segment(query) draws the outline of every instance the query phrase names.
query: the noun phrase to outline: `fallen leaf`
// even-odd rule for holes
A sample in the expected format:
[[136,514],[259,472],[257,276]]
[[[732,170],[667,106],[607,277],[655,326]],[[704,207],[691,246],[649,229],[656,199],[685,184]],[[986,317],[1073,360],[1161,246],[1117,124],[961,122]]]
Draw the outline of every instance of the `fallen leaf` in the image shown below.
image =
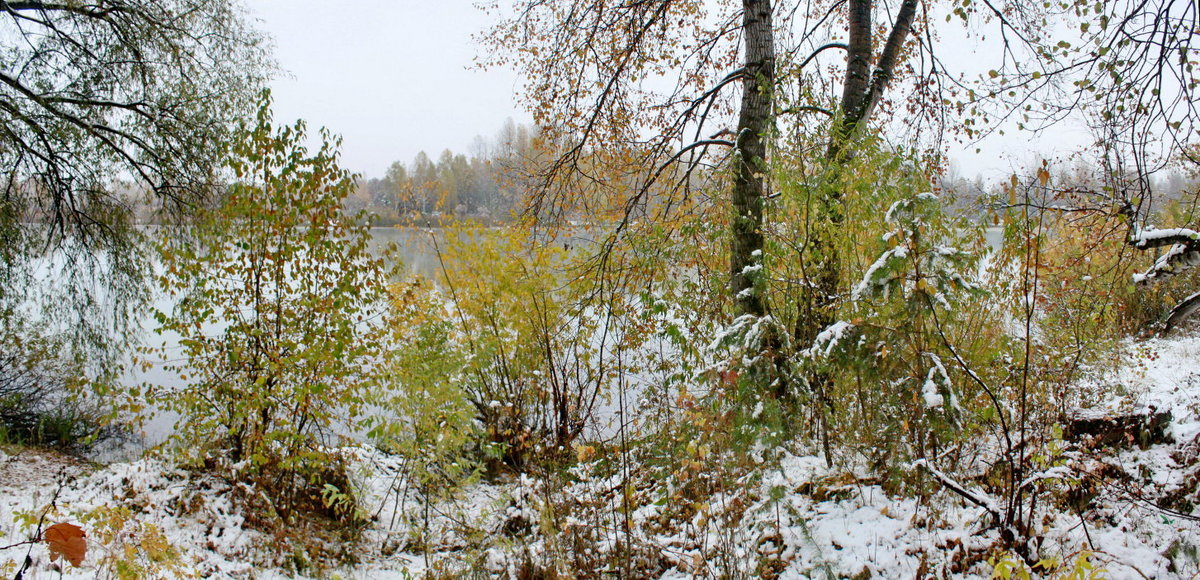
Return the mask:
[[85,532],[78,526],[68,523],[58,523],[47,528],[42,538],[49,546],[51,562],[56,561],[60,555],[76,567],[80,567],[85,557],[86,547]]

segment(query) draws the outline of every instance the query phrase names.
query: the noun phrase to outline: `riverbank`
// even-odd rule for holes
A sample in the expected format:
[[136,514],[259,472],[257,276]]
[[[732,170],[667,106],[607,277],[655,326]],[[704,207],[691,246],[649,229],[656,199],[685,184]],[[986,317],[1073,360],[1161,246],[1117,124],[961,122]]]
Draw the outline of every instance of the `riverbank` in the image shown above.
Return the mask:
[[[155,576],[269,577],[341,577],[370,578],[453,577],[473,571],[514,578],[550,571],[660,578],[700,578],[731,566],[749,574],[784,578],[919,577],[986,578],[1015,558],[997,549],[1001,539],[986,510],[941,487],[923,498],[890,495],[880,481],[850,466],[828,467],[815,455],[796,448],[758,466],[713,466],[695,477],[727,477],[726,485],[696,509],[677,509],[681,490],[655,478],[652,466],[634,461],[628,473],[613,475],[602,449],[564,474],[527,475],[471,485],[454,498],[429,507],[410,484],[404,459],[367,448],[350,449],[365,524],[352,543],[338,547],[353,565],[293,561],[268,548],[277,539],[255,528],[255,514],[240,512],[239,487],[204,474],[185,471],[153,458],[101,466],[48,452],[7,448],[0,461],[0,546],[26,541],[40,524],[77,523],[87,532],[88,550],[81,567],[64,566],[64,578],[93,578],[132,568]],[[1064,487],[1086,491],[1087,501],[1070,505],[1050,502],[1038,507],[1036,538],[1039,558],[1107,570],[1108,577],[1189,578],[1200,572],[1200,524],[1195,509],[1200,467],[1200,336],[1126,343],[1121,366],[1088,386],[1104,394],[1089,412],[1096,417],[1151,410],[1171,412],[1165,442],[1140,447],[1125,442],[1094,448],[1067,441],[1060,457],[1039,476],[1058,478]],[[0,551],[0,571],[11,576],[29,554],[28,578],[56,573],[47,545],[39,542]],[[636,509],[619,509],[624,500]]]

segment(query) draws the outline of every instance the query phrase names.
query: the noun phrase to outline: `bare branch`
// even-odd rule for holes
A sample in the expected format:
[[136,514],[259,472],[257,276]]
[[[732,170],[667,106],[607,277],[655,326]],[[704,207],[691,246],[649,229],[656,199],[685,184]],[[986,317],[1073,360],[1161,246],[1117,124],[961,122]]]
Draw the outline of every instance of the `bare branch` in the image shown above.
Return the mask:
[[946,488],[974,504],[983,508],[994,517],[997,524],[1003,520],[1002,514],[994,499],[987,496],[984,492],[970,490],[944,473],[930,465],[926,459],[920,459],[913,463],[913,467],[921,468]]
[[813,60],[823,52],[830,49],[840,49],[848,51],[849,47],[847,44],[834,42],[835,43],[828,43],[818,48],[807,57],[801,64],[799,68],[803,69]]
[[835,116],[834,112],[818,106],[807,105],[805,106],[793,107],[780,111],[780,114],[788,114],[797,115],[805,113],[818,113],[831,118]]
[[1166,321],[1165,330],[1169,332],[1200,310],[1200,291],[1186,298],[1177,305],[1170,313]]

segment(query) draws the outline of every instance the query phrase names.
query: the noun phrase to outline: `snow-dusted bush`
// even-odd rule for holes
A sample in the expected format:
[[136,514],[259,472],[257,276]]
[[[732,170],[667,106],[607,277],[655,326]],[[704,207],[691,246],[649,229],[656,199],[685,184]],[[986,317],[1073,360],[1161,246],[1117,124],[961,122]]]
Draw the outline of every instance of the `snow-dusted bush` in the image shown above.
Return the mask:
[[[606,296],[598,307],[588,301],[585,283],[569,277],[571,254],[560,246],[540,243],[526,232],[513,228],[499,230],[471,227],[448,229],[439,254],[443,267],[435,284],[406,287],[397,298],[400,313],[395,323],[403,335],[393,356],[395,389],[407,392],[405,400],[420,396],[429,400],[421,405],[447,406],[448,430],[459,434],[466,404],[473,419],[478,421],[481,440],[474,445],[487,458],[498,459],[508,467],[523,469],[530,461],[565,457],[573,443],[593,422],[595,410],[620,372],[628,370],[613,363],[612,351],[630,348],[604,329],[625,306],[626,296]],[[435,359],[419,354],[430,349],[429,340],[440,341]],[[413,422],[414,408],[400,408]]]
[[319,151],[308,153],[304,123],[278,128],[272,125],[269,97],[263,98],[256,125],[242,129],[230,149],[228,165],[235,181],[217,207],[206,210],[193,229],[163,241],[161,287],[179,301],[172,312],[158,313],[160,332],[178,333],[183,358],[167,367],[180,373],[187,384],[179,388],[147,384],[145,394],[152,404],[180,415],[169,445],[187,464],[208,467],[239,481],[252,482],[267,504],[259,508],[287,519],[296,514],[317,512],[339,519],[353,519],[357,511],[343,499],[351,492],[343,461],[335,448],[361,419],[383,341],[378,312],[385,299],[387,279],[382,261],[368,251],[369,232],[343,211],[340,203],[354,188],[352,176],[338,166],[337,142],[323,131]]

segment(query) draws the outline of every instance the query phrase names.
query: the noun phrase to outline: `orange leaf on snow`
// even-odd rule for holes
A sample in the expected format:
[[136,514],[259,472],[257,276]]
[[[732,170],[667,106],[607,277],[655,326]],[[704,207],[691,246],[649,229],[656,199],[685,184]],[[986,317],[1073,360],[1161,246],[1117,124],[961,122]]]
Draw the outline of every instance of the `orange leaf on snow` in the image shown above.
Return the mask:
[[44,533],[43,538],[49,547],[51,562],[56,561],[60,555],[75,567],[79,567],[83,562],[86,550],[85,532],[78,526],[68,523],[59,523],[48,527]]

